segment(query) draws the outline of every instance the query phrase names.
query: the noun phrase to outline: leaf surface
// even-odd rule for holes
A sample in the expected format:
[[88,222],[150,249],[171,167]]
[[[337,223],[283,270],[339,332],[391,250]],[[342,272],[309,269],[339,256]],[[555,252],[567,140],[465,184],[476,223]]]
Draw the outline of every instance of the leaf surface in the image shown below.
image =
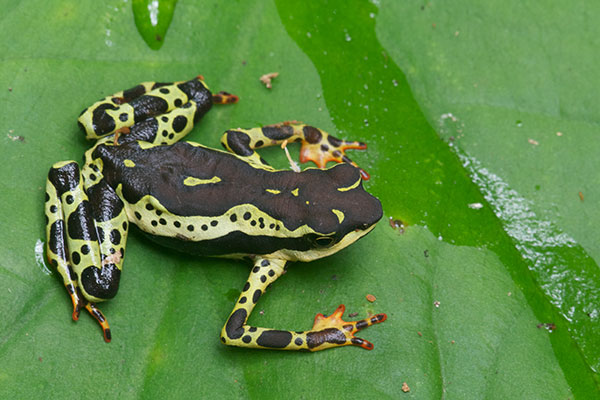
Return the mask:
[[[593,222],[598,217],[598,176],[594,165],[597,80],[590,78],[596,27],[575,11],[565,14],[565,4],[533,10],[515,1],[476,5],[461,1],[449,9],[435,3],[330,1],[322,4],[276,2],[178,4],[161,51],[150,50],[136,30],[130,3],[118,1],[100,3],[31,1],[5,2],[0,23],[4,50],[0,60],[1,150],[0,265],[0,398],[32,398],[60,392],[64,398],[92,397],[100,392],[107,398],[328,398],[340,396],[398,398],[537,398],[544,392],[555,398],[585,398],[600,393],[595,372],[599,352],[597,242]],[[138,230],[130,234],[119,296],[101,306],[111,325],[114,340],[106,345],[95,322],[84,314],[77,323],[71,321],[70,301],[55,272],[48,276],[36,250],[45,239],[43,210],[45,179],[49,167],[59,160],[78,159],[89,146],[75,124],[78,112],[103,96],[148,80],[165,81],[187,79],[202,73],[212,90],[227,90],[240,96],[239,105],[215,107],[189,135],[189,139],[218,148],[221,133],[230,128],[259,126],[287,120],[303,120],[340,137],[368,142],[369,150],[349,155],[372,175],[366,187],[383,201],[385,217],[373,233],[336,255],[306,264],[295,263],[260,301],[250,323],[277,329],[308,330],[316,313],[330,314],[341,302],[359,318],[386,311],[388,320],[359,334],[376,345],[372,352],[352,347],[305,354],[222,347],[219,333],[250,270],[244,261],[194,258],[149,244]],[[277,147],[261,153],[271,164],[287,169],[285,157]],[[259,82],[260,75],[279,71],[270,91]],[[390,227],[389,218],[405,223],[404,231]],[[552,31],[561,17],[568,22],[557,32]],[[569,60],[581,54],[586,62],[574,65]],[[552,40],[579,44],[551,47]],[[366,294],[376,295],[375,303],[366,301]],[[405,381],[411,392],[400,391]]]

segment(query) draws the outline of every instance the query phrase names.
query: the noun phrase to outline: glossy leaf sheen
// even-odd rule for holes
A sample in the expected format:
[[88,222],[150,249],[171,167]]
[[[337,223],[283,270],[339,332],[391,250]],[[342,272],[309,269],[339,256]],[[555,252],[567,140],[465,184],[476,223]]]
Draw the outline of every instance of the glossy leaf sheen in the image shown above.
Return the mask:
[[171,23],[177,0],[132,0],[132,7],[135,24],[140,34],[146,43],[151,49],[156,50],[160,49],[164,42],[167,31]]
[[[595,134],[598,82],[592,75],[598,27],[585,19],[599,11],[558,3],[534,10],[519,2],[455,2],[450,9],[438,3],[330,1],[319,5],[284,1],[179,3],[165,45],[156,53],[140,40],[129,3],[118,1],[97,3],[35,0],[3,3],[0,81],[1,128],[0,209],[0,398],[40,398],[56,392],[66,399],[102,395],[107,398],[337,398],[540,398],[592,398],[600,395],[596,373],[600,351],[597,257],[600,253],[597,229],[599,184],[595,160],[599,144]],[[226,128],[258,126],[293,119],[309,122],[339,136],[368,142],[369,150],[348,155],[372,175],[366,187],[383,201],[385,215],[408,224],[403,234],[384,220],[370,235],[336,255],[307,264],[295,263],[260,301],[250,323],[281,329],[309,329],[316,312],[329,314],[342,302],[361,319],[370,313],[387,312],[388,320],[359,334],[375,344],[373,352],[347,347],[310,354],[228,348],[219,343],[219,333],[250,270],[247,262],[194,258],[150,245],[138,230],[131,231],[119,295],[101,306],[111,325],[114,341],[104,344],[97,324],[87,315],[71,322],[70,300],[55,273],[48,276],[35,254],[44,233],[43,201],[46,171],[56,160],[79,159],[88,146],[75,123],[79,111],[99,98],[146,80],[168,81],[204,75],[210,88],[240,95],[239,105],[215,107],[188,138],[215,147]],[[274,166],[288,168],[280,148],[261,152]],[[271,91],[257,79],[267,72],[279,72]],[[538,324],[555,324],[553,333]],[[375,303],[367,302],[366,294],[376,295]],[[400,391],[405,381],[411,392]]]

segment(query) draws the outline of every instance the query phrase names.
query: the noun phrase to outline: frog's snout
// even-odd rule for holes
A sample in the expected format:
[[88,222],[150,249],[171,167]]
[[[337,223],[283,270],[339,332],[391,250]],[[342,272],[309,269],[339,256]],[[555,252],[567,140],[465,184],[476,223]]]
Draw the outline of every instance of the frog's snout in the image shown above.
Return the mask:
[[374,226],[383,216],[383,212],[381,202],[375,197],[366,192],[370,198],[368,202],[364,202],[363,205],[356,207],[360,210],[361,214],[362,223],[357,226],[356,230],[367,230]]

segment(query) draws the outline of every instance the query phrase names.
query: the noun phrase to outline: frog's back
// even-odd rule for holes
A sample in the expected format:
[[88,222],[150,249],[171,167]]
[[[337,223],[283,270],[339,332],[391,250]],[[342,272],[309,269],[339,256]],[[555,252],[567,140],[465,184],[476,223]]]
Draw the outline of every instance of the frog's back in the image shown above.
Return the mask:
[[294,195],[274,197],[275,195],[290,192],[300,184],[301,176],[291,171],[273,171],[255,167],[234,155],[190,142],[178,142],[172,145],[154,146],[143,150],[137,142],[119,146],[99,146],[97,153],[103,158],[106,182],[114,188],[121,184],[124,197],[128,204],[138,204],[144,197],[149,196],[158,201],[173,214],[186,217],[191,216],[221,216],[231,208],[244,203],[252,204],[273,214],[273,206]]
[[[194,143],[180,142],[167,146],[155,146],[144,149],[136,142],[118,146],[99,146],[94,156],[103,158],[105,177],[109,185],[116,189],[120,186],[132,222],[167,246],[195,254],[214,255],[268,254],[281,249],[305,251],[311,248],[316,233],[342,236],[344,232],[355,228],[357,218],[369,225],[381,217],[380,202],[361,188],[359,171],[350,165],[340,164],[328,170],[311,169],[298,173],[290,171],[274,171],[255,166],[232,154],[208,148]],[[355,190],[337,190],[352,186]]]

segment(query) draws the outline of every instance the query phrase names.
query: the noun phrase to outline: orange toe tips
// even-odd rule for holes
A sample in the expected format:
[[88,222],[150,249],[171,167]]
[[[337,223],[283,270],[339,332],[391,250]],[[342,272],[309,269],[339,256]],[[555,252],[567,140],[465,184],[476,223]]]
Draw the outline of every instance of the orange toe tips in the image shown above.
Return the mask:
[[112,336],[111,338],[111,333],[110,328],[106,328],[105,330],[103,327],[103,332],[104,340],[106,343],[110,343]]
[[351,339],[351,341],[352,345],[360,347],[367,350],[372,350],[374,349],[374,345],[370,342],[366,340],[359,338],[355,337]]
[[220,91],[220,92],[212,95],[212,100],[214,104],[234,104],[238,102],[239,101],[239,97],[238,96],[224,91]]

